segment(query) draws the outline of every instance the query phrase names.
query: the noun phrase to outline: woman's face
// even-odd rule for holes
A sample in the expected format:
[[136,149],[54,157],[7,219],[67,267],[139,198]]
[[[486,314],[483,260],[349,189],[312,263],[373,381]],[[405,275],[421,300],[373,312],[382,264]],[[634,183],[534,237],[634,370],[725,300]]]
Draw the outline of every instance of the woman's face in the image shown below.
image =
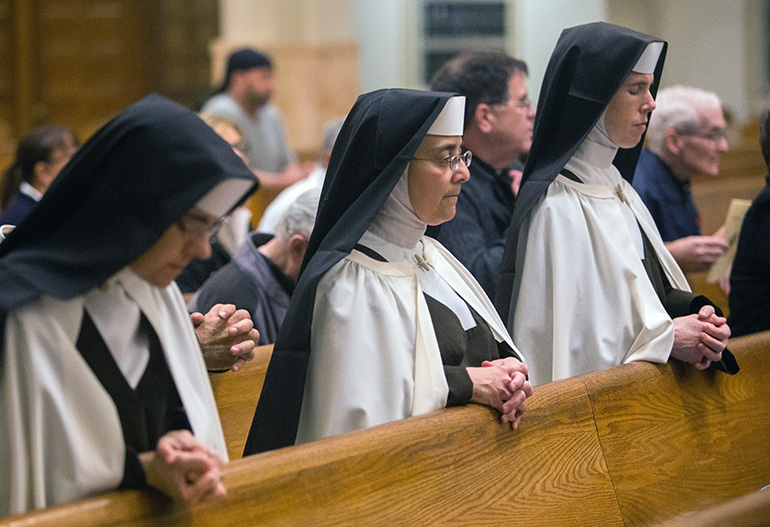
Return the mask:
[[210,235],[218,219],[193,208],[178,221],[170,226],[158,241],[131,265],[132,270],[140,277],[156,287],[163,288],[171,284],[193,258],[207,259],[211,256]]
[[456,171],[451,169],[448,162],[449,158],[461,152],[462,136],[446,136],[426,135],[410,162],[407,177],[409,199],[418,218],[429,225],[438,225],[453,218],[462,183],[471,178],[466,165],[461,161]]
[[33,186],[44,193],[78,149],[77,145],[71,136],[67,136],[60,147],[54,148],[46,161],[40,161],[34,165],[34,177]]
[[609,137],[619,148],[632,148],[638,144],[647,126],[649,112],[655,109],[655,102],[650,92],[650,87],[654,78],[653,74],[644,74],[632,72],[609,103],[605,113],[605,127]]

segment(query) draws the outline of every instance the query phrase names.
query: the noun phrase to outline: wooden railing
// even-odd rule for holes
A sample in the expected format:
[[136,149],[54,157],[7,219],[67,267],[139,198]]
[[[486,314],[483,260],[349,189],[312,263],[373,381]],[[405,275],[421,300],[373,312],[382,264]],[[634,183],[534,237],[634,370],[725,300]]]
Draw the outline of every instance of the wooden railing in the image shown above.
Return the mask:
[[[770,336],[769,332],[731,340],[731,346],[742,368],[737,376],[698,371],[678,362],[662,365],[634,363],[537,387],[524,421],[517,432],[499,423],[496,411],[476,405],[449,409],[340,436],[232,461],[223,469],[228,498],[185,511],[152,492],[115,492],[0,521],[0,526],[125,525],[159,526],[324,525],[591,525],[650,525],[745,496],[769,484],[770,388],[766,373],[770,362]],[[251,415],[236,424],[226,408],[240,401],[253,407],[258,394],[245,372],[219,377],[217,391],[229,447],[244,443]],[[761,508],[752,518],[770,522],[770,512]],[[263,368],[254,362],[252,376],[259,377]]]

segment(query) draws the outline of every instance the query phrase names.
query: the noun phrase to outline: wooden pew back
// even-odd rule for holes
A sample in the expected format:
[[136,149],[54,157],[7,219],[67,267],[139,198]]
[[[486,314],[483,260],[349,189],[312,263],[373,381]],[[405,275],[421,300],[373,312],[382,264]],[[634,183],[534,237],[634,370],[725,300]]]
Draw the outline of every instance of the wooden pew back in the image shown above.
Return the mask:
[[116,492],[2,521],[0,526],[121,525],[198,525],[202,526],[269,525],[492,525],[517,523],[529,525],[646,525],[749,493],[770,482],[767,440],[770,424],[766,403],[770,390],[763,367],[770,362],[770,336],[770,332],[736,339],[731,344],[743,370],[736,376],[698,372],[680,364],[635,363],[538,387],[522,426],[515,432],[499,423],[496,412],[481,406],[453,408],[308,444],[278,450],[231,462],[224,470],[228,498],[185,512],[152,492]]
[[219,412],[230,460],[241,458],[259,396],[261,392],[266,372],[272,354],[273,344],[255,348],[255,357],[250,361],[238,372],[211,373],[209,376]]
[[645,525],[652,520],[659,521],[680,513],[729,500],[757,490],[770,483],[770,386],[766,369],[770,361],[770,332],[732,340],[731,347],[738,355],[741,372],[732,376],[713,371],[701,372],[678,361],[663,365],[636,363],[581,377],[587,388],[592,404],[605,460],[612,476],[619,504],[627,525]]

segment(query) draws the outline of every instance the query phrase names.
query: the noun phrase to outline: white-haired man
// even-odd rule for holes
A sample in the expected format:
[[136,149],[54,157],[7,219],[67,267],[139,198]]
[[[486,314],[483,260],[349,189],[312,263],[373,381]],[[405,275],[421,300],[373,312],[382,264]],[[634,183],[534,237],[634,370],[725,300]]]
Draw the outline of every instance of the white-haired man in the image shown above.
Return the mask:
[[649,145],[642,152],[634,174],[633,185],[650,211],[667,247],[681,268],[687,272],[705,271],[728,247],[720,229],[712,236],[701,236],[700,215],[693,201],[690,189],[691,177],[701,174],[716,176],[719,171],[720,154],[728,149],[725,133],[726,124],[720,100],[716,94],[689,86],[674,86],[658,91],[657,108],[652,114],[647,135]]
[[231,261],[209,277],[188,304],[188,310],[204,312],[219,304],[233,304],[248,311],[251,315],[254,325],[260,332],[258,345],[274,343],[286,313],[299,273],[309,238],[313,228],[320,195],[320,187],[304,191],[280,218],[275,229],[275,236],[253,231]]

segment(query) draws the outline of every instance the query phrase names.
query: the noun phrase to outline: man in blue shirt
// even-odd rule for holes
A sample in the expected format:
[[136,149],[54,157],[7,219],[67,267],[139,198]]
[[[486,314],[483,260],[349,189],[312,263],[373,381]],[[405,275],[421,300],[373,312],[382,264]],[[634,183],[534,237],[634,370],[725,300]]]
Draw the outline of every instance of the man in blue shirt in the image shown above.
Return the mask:
[[695,88],[683,86],[674,86],[659,91],[656,101],[657,108],[652,114],[647,135],[648,145],[642,152],[634,174],[633,185],[652,215],[668,249],[684,272],[704,272],[728,248],[721,229],[712,236],[701,236],[700,214],[693,201],[690,186],[691,177],[701,174],[716,176],[719,171],[720,154],[728,149],[725,133],[726,124],[720,101],[716,94]]

